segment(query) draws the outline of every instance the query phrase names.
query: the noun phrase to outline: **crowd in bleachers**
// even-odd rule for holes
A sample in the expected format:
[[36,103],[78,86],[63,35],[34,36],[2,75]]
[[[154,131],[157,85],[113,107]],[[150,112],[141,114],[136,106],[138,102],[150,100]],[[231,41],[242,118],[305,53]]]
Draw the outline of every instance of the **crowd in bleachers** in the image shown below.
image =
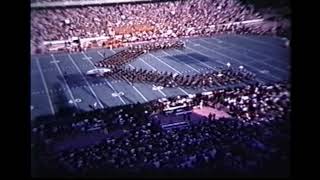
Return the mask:
[[86,1],[90,1],[88,0],[31,0],[30,3],[41,3],[56,2],[73,2]]
[[[221,24],[236,22],[261,18],[260,14],[254,10],[253,6],[247,6],[235,0],[190,0],[186,1],[180,1],[162,2],[138,4],[125,4],[109,6],[90,6],[69,8],[37,9],[31,11],[31,45],[32,49],[39,47],[43,41],[58,40],[67,40],[73,37],[78,37],[82,38],[104,36],[113,39],[119,32],[115,29],[131,29],[137,25],[152,27],[149,31],[137,31],[133,30],[121,35],[121,42],[127,42],[146,41],[167,38],[190,36],[207,35],[222,33],[234,33],[245,34],[249,33],[262,34],[271,33],[276,34],[279,28],[273,27],[262,28],[259,26],[254,26],[242,24],[232,25],[222,25]],[[213,25],[221,25],[217,27],[207,28]]]
[[55,2],[61,2],[64,0],[31,0],[30,3],[42,3]]
[[[41,118],[32,123],[31,133],[32,137],[32,150],[39,156],[50,158],[53,162],[76,175],[91,174],[95,175],[112,173],[117,169],[125,169],[135,172],[142,172],[150,170],[183,170],[198,169],[207,170],[217,174],[225,173],[232,174],[236,173],[250,175],[269,169],[283,171],[287,170],[290,153],[289,147],[290,137],[290,122],[289,118],[290,108],[290,87],[285,83],[265,85],[257,84],[218,90],[206,95],[198,95],[190,97],[182,96],[168,98],[169,104],[177,105],[176,101],[187,98],[192,100],[185,104],[191,108],[201,103],[205,106],[222,109],[229,114],[232,118],[216,119],[214,114],[184,128],[165,131],[150,116],[163,112],[165,105],[157,100],[146,103],[97,110],[95,105],[90,105],[93,111],[61,115],[57,114],[51,122]],[[222,24],[260,18],[260,14],[254,11],[253,6],[247,6],[233,0],[191,0],[181,1],[135,4],[127,4],[107,6],[91,6],[68,8],[37,9],[31,11],[31,49],[39,47],[43,41],[52,40],[64,40],[74,37],[84,38],[89,37],[106,36],[111,39],[120,33],[115,30],[138,25],[153,27],[146,31],[137,31],[127,32],[121,36],[121,42],[127,42],[157,40],[170,38],[227,33],[245,34],[249,33],[262,34],[270,33],[275,34],[282,33],[282,28],[277,25],[221,25]],[[183,43],[179,41],[163,43],[156,43],[132,46],[94,65],[109,68],[113,71],[104,76],[128,81],[132,83],[141,82],[151,82],[157,86],[170,87],[182,86],[196,88],[245,83],[254,79],[254,75],[242,69],[237,70],[230,68],[204,74],[192,75],[183,75],[164,72],[157,72],[138,69],[124,68],[120,67],[137,57],[150,51],[169,48],[183,48]],[[53,152],[51,148],[55,143],[72,136],[90,133],[92,128],[105,133],[105,139],[99,143],[79,148],[63,150],[59,152]],[[112,137],[108,135],[120,130],[120,135]],[[213,25],[220,25],[212,28],[207,28]]]
[[[115,111],[97,110],[90,113],[79,114],[72,118],[74,123],[64,124],[63,126],[76,129],[75,123],[91,124],[102,123],[111,131],[117,127],[126,130],[122,136],[107,138],[95,145],[67,150],[51,155],[57,162],[65,165],[77,175],[91,173],[95,175],[102,174],[107,174],[115,169],[125,169],[136,172],[141,172],[150,170],[207,169],[218,174],[222,172],[230,173],[253,174],[271,168],[283,170],[288,166],[287,162],[290,156],[289,145],[290,138],[289,129],[290,96],[288,84],[272,84],[270,85],[249,85],[245,87],[232,88],[224,90],[216,90],[210,95],[196,95],[188,106],[197,106],[202,99],[205,106],[217,107],[218,105],[225,108],[232,118],[215,120],[212,116],[196,124],[191,124],[188,128],[165,131],[158,128],[156,124],[149,118],[150,114],[163,111],[163,103],[156,100],[149,103],[123,107]],[[55,126],[40,124],[35,127],[38,131],[33,131],[34,137],[49,137],[54,140],[58,135],[67,136],[71,134],[71,130],[63,131]],[[185,97],[168,98],[171,103]]]

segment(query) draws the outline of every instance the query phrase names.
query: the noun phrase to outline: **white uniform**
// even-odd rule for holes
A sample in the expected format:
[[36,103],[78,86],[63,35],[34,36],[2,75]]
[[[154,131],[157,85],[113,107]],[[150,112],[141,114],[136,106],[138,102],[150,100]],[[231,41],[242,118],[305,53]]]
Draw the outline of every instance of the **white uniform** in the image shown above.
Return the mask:
[[201,110],[203,107],[203,100],[201,100],[200,103],[199,107],[200,107]]

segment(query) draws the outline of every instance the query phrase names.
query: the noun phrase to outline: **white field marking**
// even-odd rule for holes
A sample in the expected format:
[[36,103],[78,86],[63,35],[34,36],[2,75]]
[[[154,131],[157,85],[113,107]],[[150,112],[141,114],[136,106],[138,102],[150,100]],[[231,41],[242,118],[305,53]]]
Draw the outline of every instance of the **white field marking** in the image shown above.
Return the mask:
[[166,96],[166,94],[162,91],[160,90],[164,88],[165,87],[160,86],[156,86],[154,84],[152,90],[157,91],[163,95],[165,98]]
[[[147,98],[145,98],[141,92],[133,85],[132,86],[138,93],[146,102],[148,101]],[[151,68],[156,70],[154,67],[149,64],[145,62],[143,63],[146,63],[150,68],[151,66]],[[166,97],[166,96],[160,89],[159,91],[160,93]],[[141,60],[143,61],[142,58]]]
[[[254,69],[258,72],[260,72],[258,71],[260,70],[255,67],[251,65],[244,63],[240,61],[235,58],[233,58],[229,56],[222,53],[216,51],[212,49],[210,49],[201,45],[200,46],[207,49],[208,49],[208,50],[220,55],[229,59],[239,62],[241,64],[245,64],[245,65]],[[281,80],[281,79],[277,77],[272,75],[271,73],[270,76],[271,76],[275,79],[277,80]]]
[[159,92],[165,97],[166,97],[166,95],[162,90],[158,89]]
[[188,93],[184,90],[182,88],[178,87],[178,89],[182,91],[184,94],[189,95],[189,93]]
[[[187,66],[191,69],[197,72],[198,73],[200,73],[200,71],[199,71],[186,63],[173,56],[170,57],[172,57],[178,60],[180,61],[178,62],[181,62]],[[162,50],[161,51],[170,56],[170,55],[169,54]]]
[[[287,72],[283,70],[276,67],[270,66],[272,65],[267,64],[262,61],[261,62],[261,63],[266,65],[267,66],[271,67],[269,68],[278,69],[280,71],[285,72],[283,73],[287,73]],[[255,61],[257,60],[251,57],[247,56],[250,60],[251,59],[256,62],[260,62],[260,61]],[[253,68],[254,68],[254,67],[247,64],[247,66],[249,66]],[[204,46],[201,46],[205,48],[206,48],[210,50],[210,49]],[[213,45],[215,46],[222,47],[219,45]],[[233,59],[237,61],[236,57],[235,59],[234,57]],[[216,52],[216,51],[212,49],[212,51]],[[235,52],[234,50],[230,50],[230,51],[234,51]],[[237,62],[242,63],[240,61]],[[237,45],[232,45],[235,46]],[[278,79],[280,78],[275,78]],[[273,76],[272,74],[271,76]]]
[[[148,101],[146,97],[145,99],[145,95],[144,97],[143,94],[133,85],[132,84],[133,89],[135,89],[140,96],[147,102]],[[134,69],[136,68],[130,64],[128,65]],[[115,51],[111,49],[111,52],[112,50],[115,54],[116,52]],[[116,82],[118,81],[113,81]],[[120,96],[119,97],[122,99]],[[120,82],[119,80],[118,82]],[[102,54],[101,55],[102,57]]]
[[246,39],[253,42],[260,43],[261,45],[265,45],[269,47],[272,47],[273,48],[278,46],[275,46],[268,43],[258,40],[253,39],[249,37],[243,36],[235,36],[243,39]]
[[[131,68],[135,69],[135,67],[130,64],[128,64]],[[112,49],[110,49],[112,52],[116,54],[118,52],[116,52]]]
[[258,71],[263,74],[266,74],[271,73],[267,70],[260,70],[262,71]]
[[61,62],[58,60],[54,60],[49,62],[52,64],[53,62],[53,64]]
[[[153,66],[146,62],[141,58],[139,59],[146,64],[154,70],[156,71],[156,67],[155,69]],[[182,91],[184,93],[188,95],[188,93],[186,91],[179,87],[178,89]],[[161,93],[166,97],[165,93],[161,92],[163,91],[158,91]]]
[[147,102],[148,102],[147,98],[134,86],[132,86],[141,97]]
[[157,71],[156,68],[155,68],[143,60],[143,59],[139,57],[137,58],[148,66],[154,71]]
[[151,54],[147,54],[153,56],[154,57],[159,61],[166,65],[173,70],[179,74],[181,74],[181,72],[180,72],[171,66],[164,62],[162,60],[155,56]]
[[[243,50],[246,52],[242,53],[235,51],[236,53],[241,54],[242,54],[249,57],[250,58],[252,58],[247,55],[249,51],[253,53],[253,54],[257,54],[262,56],[266,58],[271,57],[271,58],[273,57],[263,54],[262,54],[256,51],[254,51],[250,49],[245,48],[241,46],[239,46],[233,43],[227,42],[223,40],[219,40],[219,39],[213,37],[214,40],[215,38],[215,40],[223,42],[223,43],[228,45],[232,47],[238,47],[238,48]],[[211,45],[213,44],[208,41],[209,40],[201,39],[200,39],[200,40],[209,45]],[[222,48],[224,47],[220,46],[218,46]]]
[[[217,70],[217,69],[203,62],[202,62],[199,60],[187,54],[183,54],[195,60],[196,61],[197,61],[209,68],[213,70]],[[175,50],[183,52],[180,50],[176,49]]]
[[[193,47],[187,47],[186,45],[186,48],[191,50],[192,51],[197,52],[202,55],[208,58],[211,57],[197,50],[192,48]],[[219,60],[216,60],[217,62],[223,65],[226,65],[224,63]]]
[[110,49],[114,54],[118,53],[116,52],[112,49]]
[[106,58],[102,55],[104,54],[101,54],[98,50],[97,52],[101,57]]
[[[199,51],[190,47],[185,47],[188,48],[192,51],[195,51],[201,54],[206,57],[210,57],[209,56],[203,53],[202,53]],[[208,67],[216,71],[218,71],[218,69],[216,68],[214,68],[208,65],[207,67]],[[223,65],[225,64],[223,63],[222,62],[217,60],[217,62],[218,62]],[[192,56],[186,55],[188,56],[194,59],[196,59],[192,57]],[[220,85],[220,83],[216,82],[216,83]],[[257,80],[260,82],[263,82],[259,80]],[[200,59],[199,62],[201,62]],[[205,62],[204,64],[206,64]]]
[[[263,61],[258,61],[254,58],[251,57],[247,55],[244,55],[248,58],[251,59],[256,62],[261,62],[261,63],[266,65],[274,69],[279,69],[277,70],[281,71],[285,73],[289,73],[288,72],[275,66],[271,66],[271,65],[266,63]],[[261,54],[261,53],[250,50],[251,49],[244,48],[235,44],[234,44],[223,42],[230,45],[231,46],[238,47],[244,50],[253,52],[262,56],[266,56],[270,58],[268,59],[274,59],[273,57],[266,55]],[[233,51],[237,53],[239,53],[232,49],[229,51]],[[218,45],[217,45],[217,46],[221,47]]]
[[[111,89],[115,92],[117,92],[115,89],[110,83],[107,79],[103,78],[104,80]],[[95,68],[93,69],[97,69],[94,65],[92,61],[89,59],[87,59],[90,64]],[[118,96],[122,103],[125,104],[126,104],[124,100],[123,100],[121,96]],[[82,53],[86,58],[87,56],[83,51]]]
[[130,64],[128,64],[131,68],[135,69],[135,67]]
[[36,62],[37,66],[39,70],[42,81],[44,85],[45,91],[48,98],[50,109],[52,114],[55,115],[54,107],[53,107],[50,95],[49,94],[47,85],[43,74],[41,68],[38,58],[37,57]]
[[[72,98],[72,101],[74,101],[74,97],[70,88],[65,78],[64,77],[62,72],[60,68],[56,62],[55,64],[60,74],[61,75],[66,86],[71,98]],[[51,54],[51,57],[55,60],[56,60],[53,54]],[[77,109],[78,109],[78,106],[75,102],[74,104]]]
[[80,73],[82,77],[85,81],[92,94],[93,94],[98,103],[101,108],[104,108],[103,104],[102,104],[96,94],[87,80],[86,77],[85,78],[83,74],[77,65],[74,61],[70,54],[68,54],[68,56],[70,60],[79,72]]
[[34,91],[36,92],[31,92],[31,95],[41,94],[40,93],[39,91]]
[[88,58],[88,59],[92,59],[92,57],[91,57],[86,57],[82,58],[82,60],[86,60]]

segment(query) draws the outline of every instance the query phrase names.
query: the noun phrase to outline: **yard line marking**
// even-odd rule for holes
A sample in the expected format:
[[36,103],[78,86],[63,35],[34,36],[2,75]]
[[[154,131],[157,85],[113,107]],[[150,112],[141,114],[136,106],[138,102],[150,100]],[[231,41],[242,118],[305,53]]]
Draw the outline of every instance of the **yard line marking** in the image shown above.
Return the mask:
[[98,50],[97,52],[101,57],[106,58],[102,55],[104,54],[101,54]]
[[[187,47],[186,45],[186,49],[190,49],[192,51],[197,52],[202,55],[210,59],[210,56],[207,55],[197,50],[192,48],[193,47]],[[225,64],[219,60],[217,60],[215,61],[219,63],[223,65]]]
[[279,48],[277,47],[279,46],[272,45],[268,43],[266,43],[262,41],[253,39],[249,37],[245,36],[235,36],[243,39],[246,39],[250,41],[255,42],[257,45],[257,43],[262,45],[266,45],[266,46],[274,48],[275,47]]
[[[156,71],[157,71],[156,68],[153,67],[153,66],[146,62],[141,58],[140,59],[140,60]],[[184,93],[188,95],[188,93],[186,91],[179,87],[178,89],[182,91]],[[160,92],[159,90],[160,94],[162,92],[162,93],[166,98],[166,96],[162,91]],[[138,58],[139,58],[139,57],[138,56]]]
[[186,91],[179,87],[177,88],[187,95],[191,95],[190,94],[186,92]]
[[[204,46],[200,45],[202,47],[208,49],[208,50],[213,52],[217,54],[221,54],[220,55],[232,60],[236,61],[242,64],[246,64],[245,65],[254,69],[258,72],[260,71],[260,70],[253,66],[249,64],[242,62],[235,58],[229,57],[231,56],[226,55],[223,53],[221,53],[213,49],[208,48]],[[281,80],[282,79],[278,77],[271,74],[269,75],[273,77],[277,80]]]
[[[178,60],[180,61],[178,62],[181,62],[190,68],[198,73],[200,73],[200,71],[199,71],[186,63],[173,56],[170,57],[172,57]],[[161,50],[161,51],[170,56],[169,54],[163,50]]]
[[52,64],[55,64],[61,62],[58,60],[54,60],[49,62]]
[[39,92],[33,92],[30,94],[34,95],[39,94]]
[[53,107],[50,95],[49,94],[47,85],[43,74],[41,68],[38,58],[37,57],[36,62],[37,66],[39,70],[42,81],[44,85],[45,91],[47,95],[49,103],[50,109],[53,115],[55,115],[54,107]]
[[[132,84],[133,89],[147,102],[148,102],[147,98]],[[120,82],[120,80],[116,81],[119,82]],[[133,68],[135,69],[134,65]],[[151,67],[152,67],[152,66],[151,65]]]
[[70,54],[68,54],[68,56],[70,60],[79,72],[84,80],[85,80],[86,83],[91,92],[94,96],[98,103],[101,108],[105,108],[104,107],[100,101],[96,94],[87,80],[86,77],[85,78],[83,74],[77,65],[74,61]]
[[[147,102],[148,101],[138,89],[133,85],[132,84],[133,89]],[[137,69],[135,67],[130,64],[129,65],[130,67],[134,69]],[[112,52],[116,54],[116,52],[114,50],[110,49]],[[115,83],[121,82],[119,81],[115,81]]]
[[[74,97],[70,88],[65,78],[64,77],[62,72],[60,68],[57,63],[54,63],[56,66],[60,74],[61,75],[66,86],[72,100],[74,102]],[[78,107],[77,103],[74,103],[73,103],[76,108],[78,109]],[[51,54],[51,56],[55,61],[55,58],[53,54]]]
[[162,91],[160,90],[164,88],[161,86],[152,85],[152,90],[157,91],[160,93],[165,97],[166,97],[166,94]]
[[[265,57],[266,55],[267,59],[269,59],[267,58],[276,60],[278,59],[271,56],[268,55],[270,54],[265,54],[264,52],[258,51],[254,51],[249,48],[247,48],[249,49],[245,48],[238,46],[238,47],[242,48],[240,49],[246,49],[244,50],[250,51],[254,53]],[[228,42],[227,44],[231,45],[232,46],[237,46],[237,45],[233,43]],[[282,64],[284,64],[280,61],[276,61],[278,62]],[[240,37],[242,36],[238,36],[236,37]],[[224,42],[226,43],[225,40]],[[282,59],[284,58],[279,58]]]
[[[208,50],[220,55],[224,57],[238,62],[242,64],[246,64],[244,65],[250,67],[254,69],[258,72],[260,72],[258,71],[260,70],[255,67],[240,61],[235,58],[233,58],[229,56],[219,52],[212,49],[207,48],[201,45],[199,46],[207,49],[208,49]],[[271,73],[270,76],[271,76],[275,79],[277,80],[281,80],[281,79],[277,77],[272,75]]]
[[[225,43],[231,45],[229,46],[238,47],[241,49],[248,51],[250,51],[256,54],[263,56],[267,56],[267,58],[276,60],[276,59],[268,55],[265,55],[255,51],[253,51],[250,49],[244,48],[235,44],[231,43],[230,43],[223,41]],[[277,70],[281,71],[285,73],[289,73],[288,72],[283,70],[283,69],[280,68],[275,66],[271,66],[270,64],[266,63],[263,61],[258,61],[254,58],[247,55],[244,56],[249,57],[247,58],[251,59],[255,62],[261,62],[261,63],[266,65],[274,69],[279,69]],[[230,51],[235,51],[233,52],[240,53],[234,50],[230,49]],[[217,45],[217,46],[221,47],[218,45]],[[281,63],[283,62],[278,62]]]
[[148,102],[147,98],[134,86],[132,86],[136,91],[145,101],[146,102]]
[[[145,101],[148,101],[137,88],[133,85],[132,86],[138,93]],[[110,50],[115,53],[117,53],[113,50]],[[161,93],[165,96],[166,96],[163,92]],[[150,65],[148,66],[152,67],[154,69],[156,68],[154,68]],[[134,69],[135,67],[131,65]],[[130,64],[129,63],[129,65],[130,65]]]
[[[82,58],[82,60],[86,60],[87,58],[87,57],[83,57],[85,58]],[[88,57],[89,58],[87,59],[92,59],[92,57]]]
[[118,53],[116,52],[112,49],[110,49],[114,54]]
[[154,71],[157,71],[157,69],[152,66],[148,63],[143,60],[143,59],[139,57],[137,58],[148,66]]
[[[104,80],[107,84],[113,91],[117,93],[117,91],[115,89],[110,83],[107,79],[103,78]],[[87,59],[89,62],[94,68],[95,69],[97,69],[93,63],[90,59]],[[121,101],[124,105],[126,104],[124,100],[123,100],[121,96],[117,96]],[[87,56],[83,51],[82,53],[86,58]]]
[[165,97],[166,97],[166,95],[163,91],[159,89],[158,91]]
[[166,65],[173,70],[179,74],[181,74],[181,72],[180,72],[171,66],[164,62],[162,60],[150,53],[151,54],[147,54],[154,57],[159,61]]
[[131,68],[135,69],[135,67],[130,64],[128,64]]

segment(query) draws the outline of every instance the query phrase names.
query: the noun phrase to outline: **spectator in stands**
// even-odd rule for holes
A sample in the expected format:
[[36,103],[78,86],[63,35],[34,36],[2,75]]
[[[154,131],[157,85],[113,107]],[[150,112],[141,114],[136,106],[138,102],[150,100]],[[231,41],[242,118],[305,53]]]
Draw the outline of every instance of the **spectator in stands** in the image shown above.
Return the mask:
[[[244,5],[237,1],[229,0],[191,0],[186,2],[184,1],[164,2],[137,4],[125,4],[110,6],[92,6],[77,8],[35,9],[31,11],[31,36],[32,48],[39,48],[43,41],[62,40],[67,40],[73,37],[87,38],[90,37],[105,36],[110,39],[114,39],[117,34],[121,36],[120,42],[125,42],[148,41],[152,39],[164,39],[188,36],[210,35],[214,33],[226,32],[239,33],[252,33],[256,34],[275,33],[281,30],[275,31],[274,26],[269,26],[263,27],[258,25],[254,28],[250,28],[251,25],[242,25],[220,26],[222,24],[261,18],[260,14],[254,11],[253,7]],[[207,28],[214,25],[219,25],[213,29]]]
[[[98,171],[103,172],[107,167],[112,168],[133,168],[139,170],[147,168],[180,168],[207,167],[218,172],[223,169],[229,172],[243,173],[249,171],[253,172],[260,168],[265,167],[268,162],[273,161],[281,162],[289,156],[287,155],[279,155],[279,148],[282,148],[282,153],[288,152],[282,147],[278,146],[275,140],[288,142],[287,135],[280,136],[277,134],[288,132],[278,128],[284,128],[288,118],[283,111],[289,109],[289,95],[287,85],[276,84],[274,85],[250,86],[242,88],[237,88],[224,91],[216,91],[214,96],[207,97],[198,95],[194,101],[211,101],[218,96],[225,95],[226,105],[234,108],[233,117],[240,119],[223,119],[215,121],[204,121],[204,124],[191,124],[191,126],[184,129],[165,132],[159,129],[153,129],[147,117],[136,114],[135,108],[123,107],[113,110],[112,116],[117,122],[114,126],[120,127],[127,126],[128,130],[127,135],[104,140],[100,143],[84,149],[80,149],[68,150],[60,153],[59,157],[62,162],[70,162],[70,165],[78,172],[94,172]],[[96,110],[89,119],[82,121],[77,120],[77,122],[68,128],[79,128],[85,125],[89,126],[97,121],[97,117],[101,118],[110,116],[110,111],[100,111]],[[44,137],[51,133],[56,134],[64,129],[65,135],[69,134],[71,129],[65,129],[69,126],[62,125],[60,130],[59,126],[41,125],[34,129],[35,136],[40,128],[40,131]],[[249,115],[244,115],[247,110],[242,110],[246,107],[248,107],[254,102],[249,97],[256,97],[261,100],[255,102],[256,106],[250,109]],[[80,119],[85,118],[90,114],[78,115]],[[151,106],[159,107],[158,103],[152,102]],[[180,98],[174,98],[169,101],[172,103]],[[278,112],[273,114],[273,119],[270,115],[270,112],[274,112]],[[47,131],[50,127],[54,131]],[[109,117],[105,122],[110,122]],[[138,121],[135,117],[141,117]],[[262,106],[266,110],[261,110]],[[145,112],[142,109],[140,113]],[[274,107],[270,106],[275,103]],[[34,146],[38,143],[35,141]],[[269,107],[264,104],[269,104]]]

